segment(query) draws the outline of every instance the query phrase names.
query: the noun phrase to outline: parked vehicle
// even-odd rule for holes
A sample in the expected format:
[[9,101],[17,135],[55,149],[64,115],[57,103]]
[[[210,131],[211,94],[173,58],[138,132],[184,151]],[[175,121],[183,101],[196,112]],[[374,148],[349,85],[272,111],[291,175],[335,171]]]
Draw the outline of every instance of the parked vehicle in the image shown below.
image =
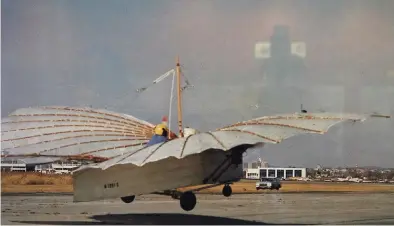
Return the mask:
[[272,190],[274,189],[279,190],[281,187],[281,182],[279,178],[260,178],[260,181],[256,182],[256,190],[264,189],[268,189]]

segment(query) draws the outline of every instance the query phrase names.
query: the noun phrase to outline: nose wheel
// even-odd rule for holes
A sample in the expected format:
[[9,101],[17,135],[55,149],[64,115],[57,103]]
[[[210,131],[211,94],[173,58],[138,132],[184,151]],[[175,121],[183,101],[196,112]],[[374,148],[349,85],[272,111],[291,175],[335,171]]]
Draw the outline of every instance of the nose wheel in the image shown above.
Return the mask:
[[232,189],[230,185],[229,184],[225,184],[222,190],[222,194],[226,197],[228,197],[232,195]]
[[186,191],[188,192],[183,193],[180,198],[180,205],[182,209],[186,211],[190,211],[193,210],[196,205],[196,197],[194,193],[190,191]]

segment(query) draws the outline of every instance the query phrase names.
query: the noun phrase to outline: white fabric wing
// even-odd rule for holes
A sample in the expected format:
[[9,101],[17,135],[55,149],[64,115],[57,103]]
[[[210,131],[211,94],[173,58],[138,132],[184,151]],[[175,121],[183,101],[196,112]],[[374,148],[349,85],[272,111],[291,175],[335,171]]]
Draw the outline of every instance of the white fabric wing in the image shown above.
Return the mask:
[[88,108],[65,107],[61,106],[46,106],[48,107],[25,108],[19,109],[12,113],[6,118],[2,120],[2,156],[46,156],[67,157],[86,158],[90,159],[94,158],[105,160],[122,154],[127,151],[131,151],[139,149],[147,143],[153,134],[154,125],[129,115],[103,110]]
[[200,133],[187,137],[179,138],[134,151],[125,151],[129,153],[101,163],[81,167],[76,171],[79,171],[90,168],[97,168],[106,169],[113,166],[123,164],[132,164],[138,166],[142,166],[147,163],[162,160],[171,157],[179,159],[189,155],[200,153],[208,149],[221,149],[225,151],[237,146],[244,144],[279,143],[285,139],[301,134],[311,133],[320,134],[326,133],[328,129],[338,123],[346,121],[364,121],[368,116],[364,115],[323,113],[305,113],[297,114],[279,115],[259,118],[239,123],[219,129],[213,132],[208,132]]

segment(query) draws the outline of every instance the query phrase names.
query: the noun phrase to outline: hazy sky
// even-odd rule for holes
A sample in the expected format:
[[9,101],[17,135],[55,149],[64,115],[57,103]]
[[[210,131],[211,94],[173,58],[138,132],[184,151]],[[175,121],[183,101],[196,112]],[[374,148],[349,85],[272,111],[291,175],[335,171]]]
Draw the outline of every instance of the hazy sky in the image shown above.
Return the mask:
[[[1,112],[3,117],[18,108],[41,105],[89,106],[108,109],[133,115],[152,122],[158,122],[163,114],[168,114],[170,79],[136,97],[135,89],[146,85],[159,76],[174,67],[175,56],[179,53],[184,72],[195,88],[184,93],[184,120],[187,125],[205,130],[242,120],[269,114],[299,111],[300,102],[310,111],[348,111],[368,113],[375,111],[394,115],[394,0],[369,1],[365,0],[296,0],[292,1],[272,0],[236,0],[195,1],[189,0],[115,0],[2,0],[2,13]],[[335,127],[327,136],[306,136],[292,138],[279,145],[269,145],[261,151],[262,157],[276,165],[371,165],[394,166],[394,121],[372,120],[356,126],[347,125]],[[307,56],[304,62],[307,69],[306,77],[309,85],[302,96],[292,88],[265,86],[262,80],[263,60],[254,58],[254,44],[259,41],[268,41],[274,26],[283,24],[290,26],[291,38],[295,41],[304,41],[307,45]],[[249,154],[248,160],[259,154],[258,151]],[[251,107],[258,104],[258,108]]]

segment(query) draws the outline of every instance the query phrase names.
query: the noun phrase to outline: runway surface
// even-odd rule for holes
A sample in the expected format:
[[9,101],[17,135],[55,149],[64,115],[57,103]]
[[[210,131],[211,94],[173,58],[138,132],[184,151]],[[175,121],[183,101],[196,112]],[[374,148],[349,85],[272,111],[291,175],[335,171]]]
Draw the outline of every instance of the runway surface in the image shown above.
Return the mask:
[[1,203],[2,218],[1,223],[6,224],[74,225],[87,224],[227,224],[394,224],[394,193],[384,194],[350,194],[318,193],[288,194],[274,193],[272,194],[257,194],[235,195],[228,198],[218,195],[197,195],[198,201],[196,208],[192,211],[186,212],[181,209],[178,201],[165,196],[153,195],[139,196],[132,204],[124,204],[120,200],[116,200],[82,203],[73,203],[70,195],[41,196],[35,195],[25,196],[21,195],[15,196],[2,196]]

